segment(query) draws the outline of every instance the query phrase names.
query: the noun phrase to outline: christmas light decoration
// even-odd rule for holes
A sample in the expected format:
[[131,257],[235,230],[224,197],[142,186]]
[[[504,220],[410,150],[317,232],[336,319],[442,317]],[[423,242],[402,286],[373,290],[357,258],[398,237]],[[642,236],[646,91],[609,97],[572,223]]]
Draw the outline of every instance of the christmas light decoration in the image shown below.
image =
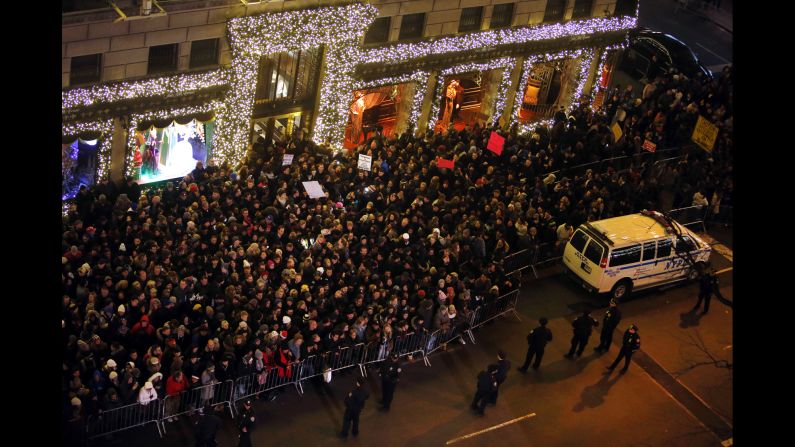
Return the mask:
[[375,20],[378,10],[372,5],[355,3],[344,6],[291,11],[230,19],[228,28],[233,60],[230,75],[230,91],[227,97],[227,107],[224,112],[219,114],[219,133],[216,147],[220,156],[231,161],[239,160],[246,150],[248,129],[253,105],[259,57],[270,54],[321,48],[326,50],[324,75],[321,82],[319,108],[312,138],[319,143],[328,142],[337,147],[341,147],[347,115],[348,98],[353,88],[353,72],[359,60],[359,43],[369,24]]
[[[263,14],[229,19],[228,33],[232,56],[230,67],[199,73],[187,73],[135,81],[128,81],[64,90],[62,94],[62,108],[66,111],[95,104],[111,104],[118,101],[159,96],[180,96],[215,87],[228,87],[224,107],[212,106],[217,113],[215,153],[220,160],[236,164],[242,159],[248,145],[248,135],[253,107],[260,58],[266,55],[323,48],[325,61],[319,92],[319,105],[312,137],[316,143],[328,142],[332,148],[341,148],[351,92],[359,85],[369,84],[355,81],[354,70],[358,65],[370,63],[396,64],[420,58],[507,45],[591,35],[633,29],[637,24],[637,17],[604,17],[550,24],[485,31],[462,35],[433,38],[414,43],[399,43],[368,49],[360,49],[360,41],[368,27],[378,15],[378,10],[370,4],[353,3],[345,6],[334,6]],[[417,71],[408,75],[394,77],[415,82],[415,92],[410,115],[411,123],[416,124],[429,77],[427,71]],[[516,59],[501,59],[505,70],[496,96],[494,117],[503,110],[509,87],[511,69]],[[543,56],[530,56],[524,66],[521,90],[526,83],[526,75],[531,63]],[[101,171],[106,176],[109,156]],[[482,64],[497,69],[495,61]],[[372,82],[383,83],[391,78],[383,78]],[[125,171],[130,172],[129,154]],[[516,103],[509,116],[515,117]],[[439,105],[434,104],[435,116]]]
[[398,76],[382,78],[375,80],[357,84],[353,86],[352,91],[361,90],[387,85],[391,85],[414,82],[415,89],[408,121],[408,125],[416,125],[418,119],[420,114],[425,91],[429,78],[429,73],[425,71],[417,71],[410,74],[406,74]]
[[94,132],[99,133],[99,145],[98,158],[95,178],[97,182],[109,178],[109,174],[111,158],[111,137],[113,129],[113,118],[110,119],[87,122],[79,122],[63,124],[62,129],[62,135],[70,137],[74,136],[76,140],[79,134]]
[[446,53],[473,50],[480,50],[498,45],[519,44],[536,41],[558,39],[579,36],[588,36],[593,34],[633,29],[637,24],[637,17],[622,16],[624,17],[593,18],[562,23],[546,24],[529,27],[499,29],[456,36],[433,38],[414,43],[400,43],[368,50],[363,53],[359,63],[395,64],[426,56],[439,55]]
[[[498,107],[500,111],[504,105],[505,97],[500,95],[507,95],[507,89],[510,83],[510,72],[515,64],[516,59],[512,58],[503,58],[481,63],[470,63],[458,65],[444,69],[440,72],[434,93],[432,99],[432,105],[431,114],[429,118],[429,127],[434,128],[439,113],[441,100],[441,92],[447,77],[455,75],[474,71],[481,72],[496,69],[502,69],[503,73],[494,104],[495,108]],[[506,80],[505,72],[508,72],[507,80],[508,86],[502,87]],[[491,116],[499,116],[496,108]],[[489,110],[484,108],[481,104],[481,110]]]
[[178,108],[157,110],[157,111],[130,115],[129,126],[127,130],[128,140],[127,151],[124,170],[127,177],[135,177],[135,171],[136,167],[134,161],[137,149],[136,134],[138,123],[146,121],[151,121],[169,119],[184,116],[204,114],[211,112],[215,112],[216,116],[225,109],[225,105],[223,102],[214,100],[200,106],[193,106]]
[[77,107],[83,107],[101,103],[111,103],[122,100],[138,99],[156,96],[174,96],[186,94],[209,88],[228,85],[226,70],[222,69],[218,69],[200,73],[187,73],[135,81],[128,81],[104,84],[100,84],[85,88],[75,88],[62,91],[62,110],[67,110]]

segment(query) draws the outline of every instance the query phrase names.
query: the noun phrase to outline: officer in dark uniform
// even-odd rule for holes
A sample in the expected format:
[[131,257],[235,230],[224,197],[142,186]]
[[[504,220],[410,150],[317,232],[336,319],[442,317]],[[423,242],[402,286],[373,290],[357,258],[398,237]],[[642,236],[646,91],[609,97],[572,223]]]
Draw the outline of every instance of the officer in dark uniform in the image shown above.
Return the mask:
[[359,430],[359,416],[364,407],[366,401],[369,397],[369,392],[363,388],[365,381],[363,377],[357,377],[354,389],[346,395],[345,402],[346,408],[344,416],[342,432],[338,433],[341,438],[347,438],[352,423],[352,431],[353,436],[358,436]]
[[522,372],[527,372],[527,368],[535,355],[535,361],[533,364],[533,369],[538,369],[544,354],[544,350],[547,343],[551,341],[553,337],[551,330],[546,327],[548,322],[547,318],[543,317],[539,319],[540,326],[534,329],[527,335],[528,349],[524,363],[518,370]]
[[701,314],[703,315],[708,313],[711,298],[713,293],[717,287],[717,276],[712,271],[704,269],[699,279],[699,292],[698,301],[692,310],[693,311],[698,310],[704,301],[704,309]]
[[253,429],[255,420],[251,399],[246,399],[243,404],[243,408],[239,414],[238,424],[238,428],[240,432],[238,447],[252,447],[251,437],[251,433]]
[[217,447],[216,434],[222,422],[220,418],[216,415],[212,406],[207,405],[200,414],[197,422],[196,423],[196,447]]
[[497,388],[497,382],[496,375],[498,368],[497,364],[493,364],[488,366],[487,370],[480,372],[477,378],[477,387],[475,396],[470,407],[481,415],[484,415],[484,410],[488,401]]
[[392,353],[389,359],[383,362],[379,375],[382,377],[382,390],[383,394],[380,411],[389,411],[396,386],[399,380],[399,376],[401,371],[398,362],[399,357],[397,353]]
[[603,318],[603,325],[600,338],[600,344],[594,349],[599,353],[608,351],[612,342],[613,334],[621,319],[621,313],[615,300],[611,300],[610,305],[606,311]]
[[507,379],[507,374],[511,367],[511,363],[506,357],[506,353],[501,350],[498,353],[498,360],[497,364],[498,368],[494,378],[497,380],[497,387],[492,396],[489,403],[496,404],[498,396],[499,390],[500,385]]
[[576,355],[580,357],[587,344],[593,329],[593,327],[599,327],[599,322],[590,315],[590,310],[585,310],[582,315],[576,318],[572,323],[574,335],[571,341],[571,346],[570,351],[563,356],[567,358],[572,358],[576,349]]
[[624,335],[622,347],[615,361],[607,368],[611,373],[623,357],[625,360],[625,364],[621,371],[622,373],[627,371],[633,353],[640,348],[640,338],[636,324],[631,324]]

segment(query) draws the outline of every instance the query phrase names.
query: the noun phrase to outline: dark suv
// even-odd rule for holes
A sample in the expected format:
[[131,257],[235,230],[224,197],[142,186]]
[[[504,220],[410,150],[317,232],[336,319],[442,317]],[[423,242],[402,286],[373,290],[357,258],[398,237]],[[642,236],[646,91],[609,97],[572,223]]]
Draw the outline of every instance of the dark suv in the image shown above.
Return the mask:
[[648,78],[653,56],[657,56],[657,74],[667,71],[671,68],[675,68],[689,78],[694,78],[699,71],[704,76],[712,78],[711,72],[701,64],[694,52],[683,42],[668,34],[654,31],[644,28],[640,28],[630,33],[630,44],[623,53],[618,65],[619,69],[636,79]]

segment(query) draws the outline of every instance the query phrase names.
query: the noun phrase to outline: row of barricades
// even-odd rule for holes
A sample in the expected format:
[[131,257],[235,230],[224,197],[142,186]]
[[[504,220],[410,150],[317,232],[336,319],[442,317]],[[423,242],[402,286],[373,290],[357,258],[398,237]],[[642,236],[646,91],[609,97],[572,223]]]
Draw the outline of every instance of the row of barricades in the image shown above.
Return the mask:
[[311,356],[283,367],[267,367],[262,371],[222,382],[210,384],[184,391],[179,394],[152,401],[147,404],[136,403],[101,412],[98,416],[88,418],[87,434],[90,439],[149,424],[155,424],[161,437],[166,433],[165,420],[201,411],[208,406],[225,406],[234,419],[237,401],[258,396],[289,385],[294,386],[299,394],[303,394],[303,382],[336,371],[358,366],[361,375],[367,377],[367,368],[386,359],[394,352],[400,357],[421,355],[426,366],[430,366],[429,355],[446,347],[449,343],[466,335],[474,344],[475,340],[472,330],[502,315],[511,312],[519,319],[516,309],[519,293],[518,289],[490,301],[486,301],[474,309],[466,321],[459,322],[445,330],[441,329],[432,332],[410,333],[392,339],[343,347],[337,350]]
[[508,276],[516,276],[520,277],[524,270],[530,269],[537,280],[538,276],[538,269],[555,262],[561,259],[563,251],[565,247],[564,243],[543,243],[539,244],[534,244],[528,248],[520,250],[507,256],[503,260],[503,269]]

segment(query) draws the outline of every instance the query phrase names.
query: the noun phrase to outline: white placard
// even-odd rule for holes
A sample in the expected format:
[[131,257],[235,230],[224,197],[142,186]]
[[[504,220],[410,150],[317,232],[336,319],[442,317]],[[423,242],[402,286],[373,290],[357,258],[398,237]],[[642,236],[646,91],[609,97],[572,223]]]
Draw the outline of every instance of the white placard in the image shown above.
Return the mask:
[[358,165],[358,169],[366,170],[367,171],[371,171],[372,160],[372,156],[365,155],[363,154],[359,154]]
[[307,182],[302,182],[303,185],[310,198],[322,198],[326,196],[320,184],[316,181],[309,181]]
[[284,156],[282,166],[287,166],[292,164],[293,160],[294,154],[284,154]]

